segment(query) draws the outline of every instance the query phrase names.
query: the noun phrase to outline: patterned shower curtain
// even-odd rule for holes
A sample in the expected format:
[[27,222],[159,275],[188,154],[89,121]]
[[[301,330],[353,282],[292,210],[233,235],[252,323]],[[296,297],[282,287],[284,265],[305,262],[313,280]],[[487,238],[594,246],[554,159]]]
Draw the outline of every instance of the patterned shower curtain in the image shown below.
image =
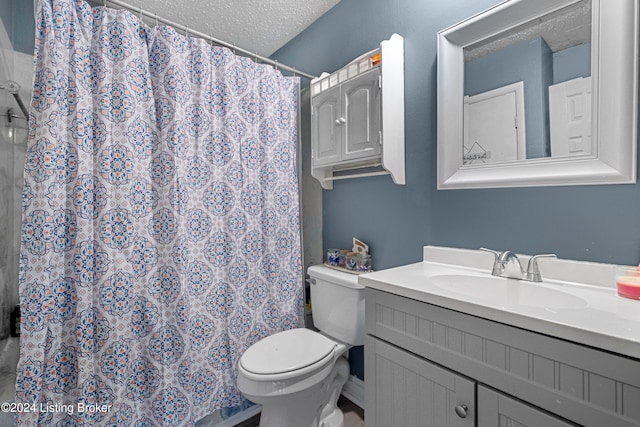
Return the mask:
[[90,6],[83,0],[41,0],[37,13],[34,91],[31,107],[31,128],[25,173],[20,283],[22,334],[15,402],[25,405],[18,414],[19,425],[119,425],[123,426],[190,425],[207,414],[244,402],[236,387],[237,361],[245,349],[267,335],[302,325],[302,275],[298,205],[297,150],[298,79],[283,77],[277,70],[234,55],[229,49],[209,46],[204,40],[183,37],[170,27],[148,27],[130,12]]

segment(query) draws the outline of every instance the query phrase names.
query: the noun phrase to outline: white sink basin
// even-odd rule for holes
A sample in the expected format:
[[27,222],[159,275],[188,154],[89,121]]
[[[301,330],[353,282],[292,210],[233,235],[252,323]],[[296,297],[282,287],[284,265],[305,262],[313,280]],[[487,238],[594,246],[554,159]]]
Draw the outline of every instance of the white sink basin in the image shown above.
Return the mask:
[[449,275],[439,275],[431,277],[432,284],[446,291],[467,297],[468,299],[491,303],[502,306],[525,306],[555,309],[575,309],[587,307],[587,302],[583,299],[574,295],[542,285],[530,282],[490,276],[458,275],[453,274]]
[[451,248],[425,247],[422,262],[378,271],[358,276],[358,282],[370,288],[486,319],[624,355],[638,360],[640,353],[640,301],[621,297],[615,291],[617,265],[567,260],[545,260],[540,265],[544,281],[539,283],[496,277],[490,274],[493,258],[490,254],[474,250]]

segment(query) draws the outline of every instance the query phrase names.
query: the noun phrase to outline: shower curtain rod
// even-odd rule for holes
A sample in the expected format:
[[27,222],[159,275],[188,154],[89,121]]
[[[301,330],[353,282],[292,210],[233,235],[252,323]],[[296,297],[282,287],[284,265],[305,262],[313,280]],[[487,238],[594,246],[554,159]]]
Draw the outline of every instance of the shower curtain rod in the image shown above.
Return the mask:
[[165,18],[160,17],[156,14],[146,10],[134,6],[119,0],[101,0],[105,7],[109,3],[128,10],[133,13],[155,20],[156,24],[159,22],[170,26],[188,35],[193,35],[198,37],[234,50],[242,53],[257,60],[273,65],[276,69],[280,68],[291,72],[295,75],[301,76],[311,80],[317,77],[307,73],[302,72],[293,67],[278,62],[278,61],[262,56],[250,51],[238,47],[230,43],[223,41],[201,32],[189,29],[189,27],[170,20]]
[[[0,84],[0,90],[7,90],[14,98],[24,116],[24,118],[28,123],[29,119],[29,113],[28,109],[24,103],[19,93],[20,85],[14,81],[8,80],[4,84]],[[9,112],[7,112],[10,121],[12,117],[13,118],[21,118],[18,116],[16,116]]]

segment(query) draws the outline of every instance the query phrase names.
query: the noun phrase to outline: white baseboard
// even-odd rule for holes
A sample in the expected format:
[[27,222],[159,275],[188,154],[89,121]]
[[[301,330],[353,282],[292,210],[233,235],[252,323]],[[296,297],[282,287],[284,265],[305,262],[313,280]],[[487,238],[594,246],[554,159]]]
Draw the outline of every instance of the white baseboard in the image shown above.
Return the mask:
[[354,375],[350,375],[342,390],[342,395],[361,408],[364,409],[364,397],[365,393],[364,382],[355,376]]

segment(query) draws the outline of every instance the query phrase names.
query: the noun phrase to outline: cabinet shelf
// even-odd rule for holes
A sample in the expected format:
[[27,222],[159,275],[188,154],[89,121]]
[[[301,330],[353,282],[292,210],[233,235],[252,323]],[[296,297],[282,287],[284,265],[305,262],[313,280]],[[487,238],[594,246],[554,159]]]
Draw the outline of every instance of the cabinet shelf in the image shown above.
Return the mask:
[[324,73],[318,78],[311,81],[312,147],[312,176],[318,180],[324,189],[332,189],[335,180],[390,174],[394,183],[405,185],[404,133],[404,39],[394,33],[390,39],[382,42],[379,48],[360,56],[339,70],[330,74]]

